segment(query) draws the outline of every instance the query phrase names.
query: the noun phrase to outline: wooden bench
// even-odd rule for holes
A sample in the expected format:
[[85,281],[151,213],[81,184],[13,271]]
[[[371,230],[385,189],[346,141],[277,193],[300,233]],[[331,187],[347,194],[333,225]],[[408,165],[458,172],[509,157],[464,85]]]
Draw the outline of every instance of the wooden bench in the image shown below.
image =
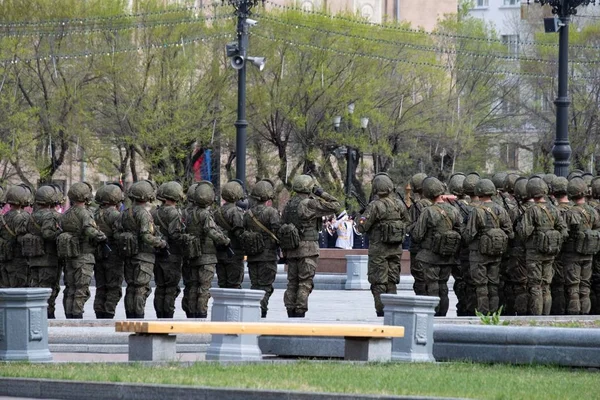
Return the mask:
[[[129,361],[163,361],[176,359],[176,350],[175,346],[176,334],[213,334],[211,348],[207,354],[207,359],[219,360],[253,361],[262,359],[257,338],[247,337],[251,340],[239,344],[248,347],[239,352],[240,356],[236,359],[219,356],[224,353],[232,354],[231,349],[221,352],[219,348],[212,349],[223,345],[222,341],[218,340],[221,335],[231,335],[239,337],[243,335],[302,336],[345,337],[345,359],[350,360],[375,361],[386,361],[391,359],[391,337],[404,337],[404,327],[383,325],[291,323],[236,322],[137,321],[119,321],[115,327],[117,332],[128,332],[132,333],[129,340]],[[227,342],[226,346],[231,346],[231,342]]]

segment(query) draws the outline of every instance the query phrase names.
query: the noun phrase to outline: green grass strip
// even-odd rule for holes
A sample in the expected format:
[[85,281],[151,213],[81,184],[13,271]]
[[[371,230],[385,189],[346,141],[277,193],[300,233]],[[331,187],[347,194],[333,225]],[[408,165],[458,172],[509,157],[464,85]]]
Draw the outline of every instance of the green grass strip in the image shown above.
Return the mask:
[[378,363],[360,364],[303,361],[295,363],[224,365],[209,363],[197,363],[190,366],[175,364],[156,366],[133,364],[84,364],[80,363],[50,364],[0,363],[0,377],[20,377],[86,381],[144,383],[239,388],[293,390],[299,391],[399,395],[445,396],[484,399],[583,399],[598,396],[600,392],[600,374],[597,370],[563,368],[547,366],[488,365],[464,363],[420,364]]

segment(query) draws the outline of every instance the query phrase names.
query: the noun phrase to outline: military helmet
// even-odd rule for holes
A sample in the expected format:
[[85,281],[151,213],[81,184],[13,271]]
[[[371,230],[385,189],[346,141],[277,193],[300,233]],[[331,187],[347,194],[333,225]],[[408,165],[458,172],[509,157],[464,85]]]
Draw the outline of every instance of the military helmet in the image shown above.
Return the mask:
[[492,176],[491,180],[497,190],[501,190],[503,191],[505,190],[504,185],[505,180],[508,175],[506,172],[497,172]]
[[582,176],[583,175],[583,171],[579,170],[580,169],[575,169],[568,174],[567,179],[570,180],[574,177],[578,176]]
[[527,195],[531,198],[537,198],[542,197],[547,195],[549,190],[548,186],[544,180],[540,177],[534,176],[528,180],[526,187]]
[[514,195],[518,200],[522,201],[526,200],[530,198],[527,191],[527,187],[528,179],[524,177],[519,177],[516,181],[514,187]]
[[590,173],[585,173],[581,176],[589,189],[591,186],[592,180],[593,182],[594,176]]
[[509,173],[505,178],[503,185],[504,190],[508,193],[513,194],[516,180],[519,178],[519,175],[513,173]]
[[10,204],[25,207],[31,205],[31,194],[27,186],[20,184],[8,188],[5,195],[4,202]]
[[549,173],[544,175],[543,179],[551,189],[553,181],[558,177],[556,175],[552,173]]
[[456,195],[457,196],[463,196],[464,194],[463,183],[465,179],[465,175],[462,173],[454,173],[450,178],[448,182],[448,191],[452,194]]
[[56,184],[50,184],[50,185],[54,190],[55,191],[54,198],[54,203],[57,204],[61,204],[65,202],[65,197],[63,191],[63,190],[60,185]]
[[257,182],[252,189],[250,196],[255,199],[262,202],[267,201],[274,198],[274,188],[272,184],[269,180],[262,180]]
[[480,179],[479,174],[475,173],[471,173],[466,176],[464,181],[463,182],[463,189],[465,194],[471,196],[475,196],[475,187],[477,183]]
[[386,173],[379,173],[375,175],[372,181],[372,192],[380,197],[384,197],[388,195],[393,192],[394,188],[394,184],[390,176]]
[[86,182],[77,182],[72,184],[67,194],[70,201],[75,202],[90,202],[92,199],[92,190],[91,186]]
[[586,196],[588,192],[588,186],[585,181],[585,180],[580,177],[573,177],[569,182],[567,188],[568,197],[576,199]]
[[134,201],[145,202],[153,201],[156,197],[156,193],[155,186],[152,181],[148,180],[141,180],[133,183],[128,192],[128,197]]
[[190,185],[187,191],[186,196],[189,202],[195,203],[195,191],[198,185],[198,183],[192,183],[194,184]]
[[550,190],[551,190],[552,195],[561,197],[568,194],[567,190],[569,183],[569,181],[564,177],[557,177],[553,179]]
[[445,193],[445,188],[443,183],[434,177],[428,177],[423,180],[422,185],[422,192],[425,197],[429,199],[433,199]]
[[227,182],[221,189],[221,195],[224,200],[228,202],[232,203],[244,198],[244,189],[243,184],[238,179]]
[[197,204],[202,207],[206,207],[211,205],[214,202],[215,198],[214,185],[209,181],[204,180],[199,182],[198,181],[198,185],[195,191],[194,199]]
[[56,191],[54,187],[49,185],[43,185],[36,190],[35,197],[35,203],[42,205],[51,205],[56,204]]
[[600,177],[597,177],[592,180],[591,188],[592,196],[597,199],[600,198]]
[[116,205],[124,200],[124,195],[122,190],[120,186],[115,184],[107,184],[99,188],[96,193],[95,199],[98,204],[107,205]]
[[292,189],[297,193],[311,193],[314,186],[313,178],[309,175],[303,174],[304,175],[299,175],[294,178],[292,185]]
[[422,184],[424,180],[428,176],[424,173],[417,173],[410,178],[410,185],[414,193],[422,193]]
[[496,194],[496,188],[492,180],[488,179],[480,179],[475,186],[475,195],[478,196],[492,196]]
[[183,189],[180,183],[174,181],[170,181],[164,183],[160,185],[157,191],[157,199],[162,201],[166,200],[170,200],[176,202],[183,201],[184,197]]

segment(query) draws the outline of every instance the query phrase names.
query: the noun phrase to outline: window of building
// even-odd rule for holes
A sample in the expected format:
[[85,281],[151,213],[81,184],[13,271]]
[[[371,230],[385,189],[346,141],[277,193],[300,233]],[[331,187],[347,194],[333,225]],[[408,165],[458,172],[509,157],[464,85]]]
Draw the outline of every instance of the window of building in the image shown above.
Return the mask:
[[476,6],[477,8],[484,7],[488,7],[489,5],[489,0],[476,0]]
[[509,169],[519,170],[518,163],[519,145],[515,143],[507,143],[500,146],[500,156],[501,160],[505,165]]
[[505,5],[503,6],[513,6],[518,5],[520,4],[520,0],[504,0],[503,4]]
[[509,55],[516,56],[519,54],[519,35],[502,35],[502,41],[507,47]]

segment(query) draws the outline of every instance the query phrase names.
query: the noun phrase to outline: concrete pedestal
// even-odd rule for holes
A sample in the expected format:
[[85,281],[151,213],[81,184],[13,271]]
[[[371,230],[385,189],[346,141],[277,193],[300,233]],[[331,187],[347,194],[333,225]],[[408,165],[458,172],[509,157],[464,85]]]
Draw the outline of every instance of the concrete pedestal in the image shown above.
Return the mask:
[[48,347],[47,301],[51,293],[51,289],[41,288],[16,288],[14,289],[0,289],[0,360],[7,361],[24,361],[37,362],[52,361],[52,356]]
[[392,341],[392,361],[419,362],[435,362],[433,355],[433,319],[435,312],[435,308],[439,303],[439,297],[382,294],[381,299],[384,304],[384,325],[404,326],[406,335],[402,338],[394,338]]
[[148,335],[140,334],[134,334],[129,337],[129,361],[174,361],[177,359],[176,348],[176,335],[160,334],[152,334]]
[[[260,302],[265,295],[264,291],[256,290],[211,288],[210,292],[213,299],[211,321],[243,322],[260,322]],[[206,360],[229,361],[258,361],[262,360],[262,354],[258,345],[258,336],[245,334],[239,335],[212,335],[212,336],[211,343],[206,355]]]
[[346,255],[345,257],[347,261],[346,264],[347,279],[345,285],[345,290],[368,290],[370,287],[367,274],[368,270],[368,261],[369,257],[366,255]]
[[347,360],[370,361],[376,361],[381,362],[390,361],[392,342],[390,338],[371,338],[349,337],[345,337],[345,352],[344,359]]

